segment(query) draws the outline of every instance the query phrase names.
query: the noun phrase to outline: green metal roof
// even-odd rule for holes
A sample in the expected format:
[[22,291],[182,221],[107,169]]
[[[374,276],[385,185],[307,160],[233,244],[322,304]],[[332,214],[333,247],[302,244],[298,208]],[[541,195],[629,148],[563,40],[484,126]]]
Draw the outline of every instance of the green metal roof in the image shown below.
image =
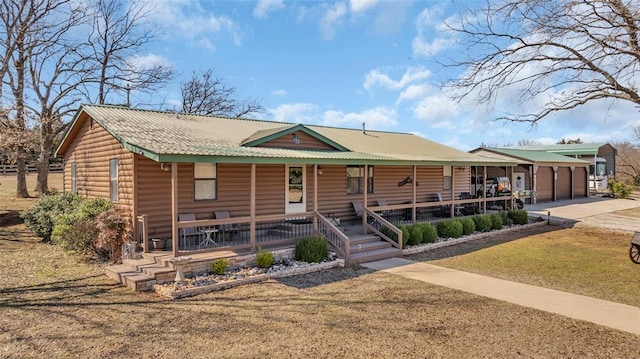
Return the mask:
[[[77,112],[69,129],[57,151],[63,155],[75,135],[74,128],[81,125],[82,113],[86,113],[129,150],[159,162],[200,162],[267,163],[360,164],[473,165],[514,166],[514,161],[499,161],[457,150],[412,134],[340,128],[286,123],[280,122],[183,114],[168,112],[134,109],[125,107],[98,105],[83,105]],[[255,144],[275,138],[280,134],[296,130],[302,130],[316,138],[332,145],[337,151],[305,150],[303,143],[300,150],[257,147],[251,147],[246,144]]]
[[534,146],[527,146],[509,147],[513,149],[532,151],[542,151],[561,154],[566,155],[594,155],[598,154],[600,148],[609,144],[605,143],[582,143],[578,144],[558,144],[554,145]]
[[558,154],[540,150],[540,151],[518,149],[512,148],[498,148],[489,147],[485,148],[480,148],[472,151],[473,153],[490,156],[493,154],[496,159],[503,157],[496,157],[495,154],[505,156],[508,158],[516,159],[530,164],[537,163],[554,163],[563,164],[586,165],[589,163],[583,160]]

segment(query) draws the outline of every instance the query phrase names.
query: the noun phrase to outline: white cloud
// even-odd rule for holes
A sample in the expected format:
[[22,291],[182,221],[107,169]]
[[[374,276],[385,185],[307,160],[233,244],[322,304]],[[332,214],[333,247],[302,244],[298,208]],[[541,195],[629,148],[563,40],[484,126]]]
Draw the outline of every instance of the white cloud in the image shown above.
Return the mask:
[[271,92],[272,97],[273,96],[277,96],[280,97],[285,96],[289,93],[286,90],[282,89],[278,89]]
[[411,83],[423,80],[431,76],[431,72],[427,69],[423,67],[411,67],[413,68],[408,68],[402,76],[400,80],[396,81],[391,78],[390,76],[379,69],[371,70],[365,77],[364,87],[369,93],[373,87],[380,87],[385,89],[397,91],[402,89]]
[[319,117],[318,108],[316,105],[309,103],[295,103],[291,104],[283,104],[274,109],[267,109],[267,112],[272,115],[272,120],[282,122],[305,123],[313,123],[317,122]]
[[365,121],[367,129],[377,130],[388,129],[398,125],[396,110],[386,107],[377,107],[357,113],[346,113],[339,111],[326,111],[323,115],[322,124],[327,126],[346,127],[355,127],[360,128]]
[[449,98],[441,94],[436,94],[436,95],[428,97],[417,103],[414,107],[414,113],[415,117],[426,122],[431,126],[437,128],[454,128],[453,121],[460,111],[457,103],[453,101]]
[[365,11],[375,6],[378,2],[378,0],[350,0],[350,8],[352,12],[356,13],[358,12]]
[[328,8],[319,23],[319,26],[322,38],[326,40],[330,40],[334,38],[336,34],[336,29],[341,25],[343,18],[347,13],[347,6],[343,2],[339,2]]
[[401,92],[396,102],[398,104],[403,101],[413,101],[425,97],[429,93],[433,91],[432,87],[426,83],[422,83],[424,84],[410,85],[405,89]]
[[157,65],[170,66],[168,60],[164,57],[153,54],[148,54],[143,56],[140,55],[136,55],[128,59],[127,64],[132,68],[138,70],[149,69]]
[[447,31],[440,19],[444,13],[438,5],[433,7],[424,9],[418,16],[416,20],[416,26],[417,34],[412,43],[413,55],[417,57],[424,57],[433,55],[446,49],[454,45],[455,39],[452,33]]
[[266,19],[271,11],[272,12],[286,8],[283,0],[259,0],[256,4],[253,12],[253,16],[257,18]]
[[242,26],[238,25],[230,18],[226,16],[216,14],[203,8],[198,2],[188,1],[158,0],[153,2],[153,11],[151,19],[170,36],[175,37],[183,37],[194,45],[204,45],[208,48],[214,50],[215,46],[211,40],[211,37],[222,37],[226,36],[235,46],[241,46],[243,41],[244,33]]

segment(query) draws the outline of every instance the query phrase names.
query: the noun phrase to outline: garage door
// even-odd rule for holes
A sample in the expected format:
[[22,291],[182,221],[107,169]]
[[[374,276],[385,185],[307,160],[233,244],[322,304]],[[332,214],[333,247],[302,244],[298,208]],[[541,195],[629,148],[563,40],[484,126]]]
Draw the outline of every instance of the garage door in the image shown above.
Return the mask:
[[580,198],[587,197],[588,193],[587,191],[586,176],[586,168],[575,168],[574,173],[574,178],[573,182],[574,186],[574,198]]
[[572,183],[571,178],[571,171],[569,167],[558,167],[557,190],[556,200],[564,200],[571,199],[571,187]]
[[550,167],[539,167],[537,171],[536,179],[537,183],[537,202],[547,202],[553,200],[553,169]]

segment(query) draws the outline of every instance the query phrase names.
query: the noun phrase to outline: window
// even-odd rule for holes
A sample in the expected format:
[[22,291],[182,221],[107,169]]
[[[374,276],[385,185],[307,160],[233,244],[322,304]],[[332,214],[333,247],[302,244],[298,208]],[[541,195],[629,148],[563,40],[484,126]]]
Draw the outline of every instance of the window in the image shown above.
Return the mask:
[[450,166],[443,166],[443,189],[451,189],[452,181],[452,167]]
[[[346,179],[346,190],[347,194],[363,194],[363,188],[364,166],[347,166]],[[373,166],[369,166],[368,169],[368,193],[373,193]]]
[[113,202],[118,202],[119,197],[118,196],[118,159],[111,159],[109,168],[110,178],[110,200]]
[[75,162],[71,164],[71,191],[73,194],[77,194],[77,162],[76,164]]
[[194,200],[213,200],[217,199],[217,169],[215,163],[194,163]]

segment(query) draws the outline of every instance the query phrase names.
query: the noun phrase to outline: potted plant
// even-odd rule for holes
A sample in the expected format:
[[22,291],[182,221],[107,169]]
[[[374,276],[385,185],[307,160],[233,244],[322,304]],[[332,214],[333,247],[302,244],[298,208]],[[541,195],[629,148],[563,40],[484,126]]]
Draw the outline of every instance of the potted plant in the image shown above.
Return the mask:
[[166,246],[166,239],[162,238],[153,238],[151,239],[152,241],[154,250],[164,250]]

